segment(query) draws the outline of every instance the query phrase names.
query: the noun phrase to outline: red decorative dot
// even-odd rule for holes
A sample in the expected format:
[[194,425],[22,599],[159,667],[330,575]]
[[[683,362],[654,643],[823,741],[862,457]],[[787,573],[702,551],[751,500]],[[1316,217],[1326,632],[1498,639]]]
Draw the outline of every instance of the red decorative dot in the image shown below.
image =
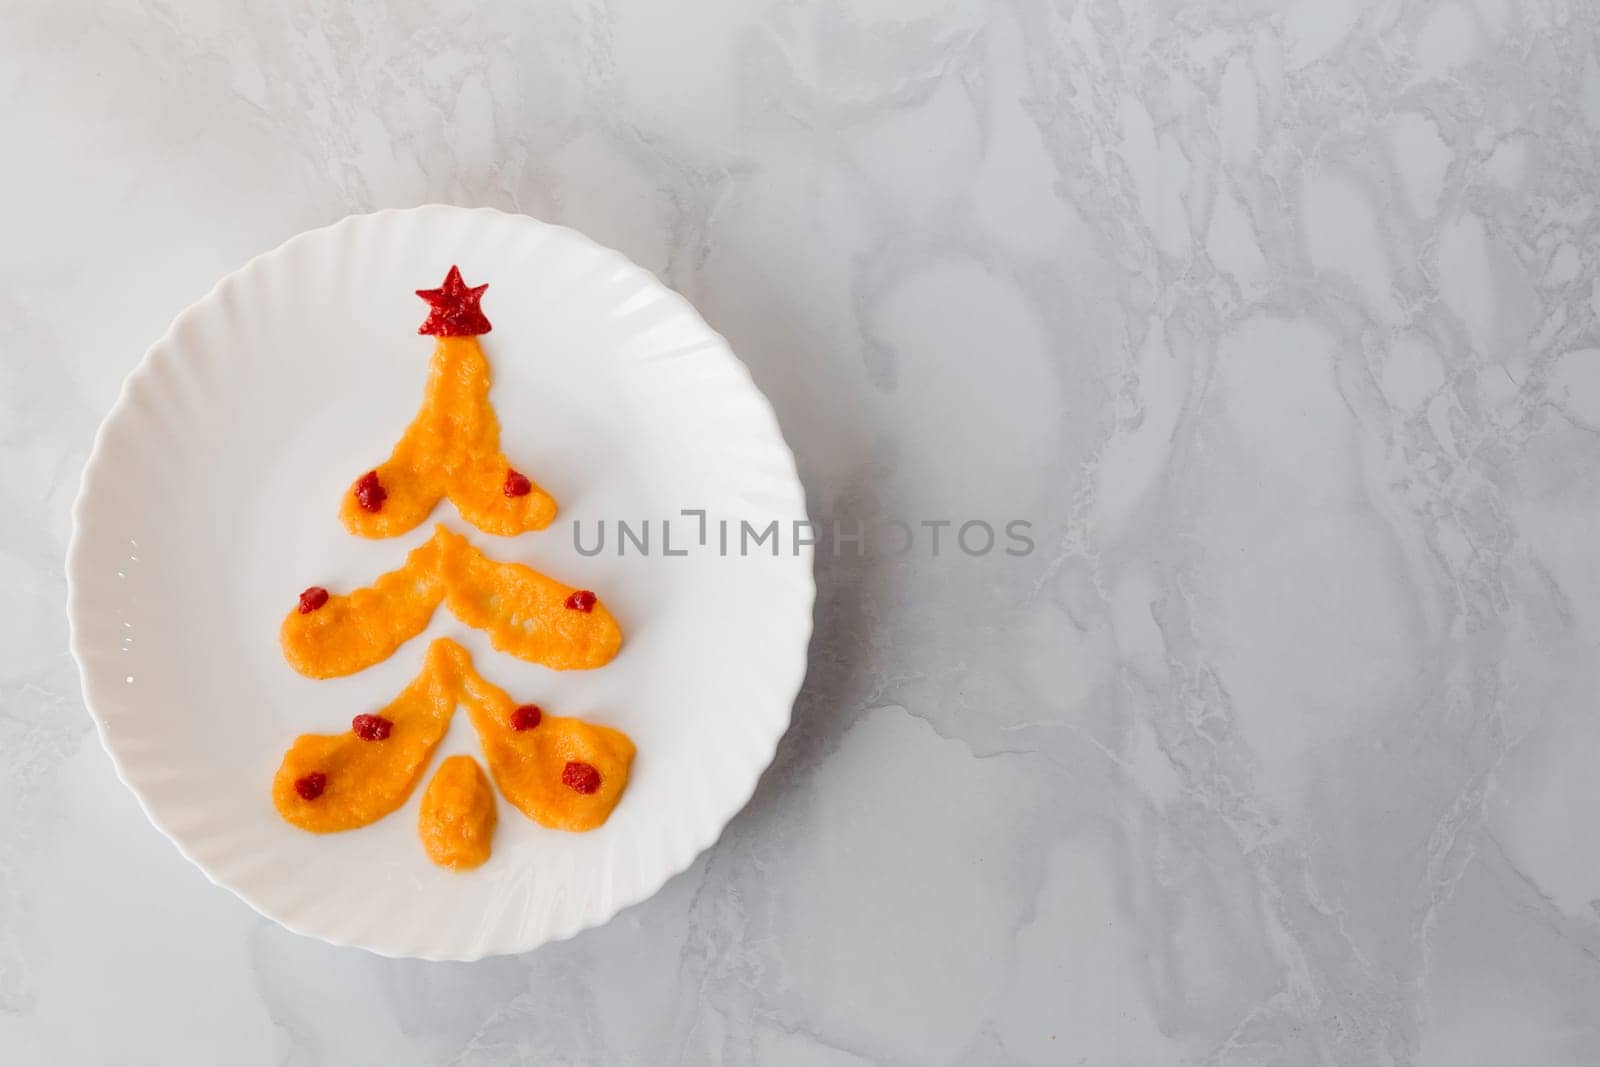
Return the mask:
[[298,610],[299,614],[308,614],[325,605],[329,598],[329,592],[323,587],[309,587],[299,595]]
[[372,714],[361,714],[354,717],[352,721],[352,731],[360,738],[367,741],[381,741],[387,739],[390,735],[394,724],[389,720],[381,716]]
[[591,612],[597,601],[596,594],[588,590],[578,590],[569,596],[565,602],[565,608],[586,613]]
[[537,727],[542,720],[542,711],[539,706],[530,704],[517,707],[510,716],[509,722],[511,727],[519,732]]
[[532,483],[527,477],[513,469],[508,469],[503,488],[503,494],[508,498],[516,498],[528,495],[532,489]]
[[326,775],[322,772],[316,771],[296,780],[294,784],[296,791],[301,798],[308,801],[316,800],[323,794],[326,784]]
[[578,793],[586,795],[595,793],[601,786],[601,775],[597,769],[586,763],[575,761],[568,761],[565,766],[562,777],[563,783]]
[[354,492],[358,505],[364,510],[373,513],[380,511],[387,497],[387,492],[381,484],[376,470],[371,470],[355,483]]

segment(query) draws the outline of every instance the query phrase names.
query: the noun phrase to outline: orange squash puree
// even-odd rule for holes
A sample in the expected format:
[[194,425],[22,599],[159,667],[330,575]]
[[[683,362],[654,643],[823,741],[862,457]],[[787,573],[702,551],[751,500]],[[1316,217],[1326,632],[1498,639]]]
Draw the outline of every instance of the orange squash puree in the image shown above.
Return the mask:
[[456,755],[444,759],[424,791],[419,814],[418,831],[427,855],[436,865],[458,871],[474,869],[489,859],[497,818],[494,794],[487,778],[472,756]]
[[547,527],[558,510],[554,499],[534,482],[524,495],[507,496],[507,475],[514,469],[499,448],[499,424],[490,397],[491,375],[489,364],[475,336],[438,336],[421,408],[387,460],[374,469],[385,496],[376,511],[364,508],[356,491],[357,478],[343,496],[339,517],[351,533],[368,538],[393,537],[413,529],[430,514],[442,496],[449,496],[464,520],[487,533],[509,536]]
[[[384,740],[364,740],[352,731],[337,735],[301,735],[285,755],[273,783],[273,803],[286,822],[312,832],[327,833],[365,826],[402,806],[414,788],[459,703],[467,707],[494,782],[512,806],[546,827],[576,832],[593,829],[606,821],[626,788],[636,747],[623,732],[572,718],[542,715],[536,724],[517,731],[510,719],[520,705],[476,673],[469,653],[456,642],[443,637],[430,644],[422,671],[380,715],[393,725]],[[444,761],[425,793],[418,825],[424,845],[434,862],[460,870],[475,866],[487,858],[496,817],[493,799],[475,763],[460,756]],[[296,785],[315,775],[321,779],[309,797]]]
[[[549,828],[578,832],[594,829],[606,821],[626,787],[636,746],[623,732],[572,718],[542,715],[537,726],[517,731],[510,720],[519,703],[475,673],[463,649],[461,669],[461,698],[479,735],[482,750],[494,780],[505,798],[526,816]],[[583,794],[564,782],[568,763],[584,763],[599,773],[599,788]]]
[[440,528],[435,537],[439,545],[439,571],[445,590],[446,605],[465,624],[486,632],[494,649],[558,670],[599,668],[615,657],[623,637],[614,617],[597,601],[588,612],[567,608],[566,601],[576,590],[520,563],[497,562],[486,557],[461,536]]
[[425,628],[442,598],[461,622],[487,632],[495,649],[559,670],[596,668],[612,660],[621,646],[622,634],[614,618],[599,601],[587,612],[567,608],[564,603],[575,590],[522,564],[491,561],[465,539],[439,525],[431,539],[411,552],[402,567],[379,577],[372,585],[345,595],[329,595],[320,607],[302,613],[298,606],[286,614],[279,633],[285,658],[297,672],[316,679],[349,675],[381,661]]
[[345,595],[329,594],[320,606],[305,613],[298,607],[287,614],[280,629],[280,641],[286,660],[298,673],[319,680],[358,672],[389,657],[401,645],[425,628],[444,594],[439,575],[439,544],[437,536],[409,553],[403,566],[380,576],[373,584]]
[[[437,642],[429,650],[422,672],[380,714],[393,725],[384,740],[364,740],[351,730],[337,735],[305,734],[296,739],[284,757],[273,783],[273,803],[286,821],[305,830],[322,833],[353,829],[370,824],[402,806],[419,780],[434,749],[446,731],[458,701],[459,686],[451,649]],[[295,783],[315,773],[325,776],[321,792],[313,799],[304,799]]]

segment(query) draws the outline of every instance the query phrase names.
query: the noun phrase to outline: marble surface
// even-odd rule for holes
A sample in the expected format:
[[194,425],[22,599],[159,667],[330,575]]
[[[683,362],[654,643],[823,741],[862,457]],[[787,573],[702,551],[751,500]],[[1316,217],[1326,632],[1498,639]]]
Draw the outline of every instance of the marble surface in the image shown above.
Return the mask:
[[[0,590],[0,1060],[10,1064],[1592,1064],[1600,1061],[1600,656],[1600,218],[1600,12],[1576,0],[1302,0],[1296,3],[703,2],[336,4],[8,3],[0,15]],[[142,817],[94,739],[65,646],[63,562],[79,468],[123,376],[176,312],[253,253],[352,211],[437,200],[504,207],[577,226],[659,272],[728,336],[776,405],[818,516],[863,522],[1030,521],[1036,550],[1019,557],[880,543],[819,559],[818,634],[794,725],[756,796],[714,849],[649,902],[570,942],[469,966],[390,961],[288,935],[205,881]]]

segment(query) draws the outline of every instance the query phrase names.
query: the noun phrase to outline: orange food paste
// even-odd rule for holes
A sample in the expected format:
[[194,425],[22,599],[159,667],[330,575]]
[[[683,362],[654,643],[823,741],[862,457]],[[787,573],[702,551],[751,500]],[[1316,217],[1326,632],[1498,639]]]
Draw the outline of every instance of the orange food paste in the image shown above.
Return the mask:
[[470,755],[454,755],[442,762],[424,792],[419,813],[418,831],[427,855],[436,865],[459,871],[473,869],[483,864],[490,856],[492,839],[497,819],[493,790],[480,767]]
[[[587,831],[605,823],[626,788],[636,747],[624,733],[577,719],[547,715],[535,704],[519,704],[478,675],[465,648],[442,638],[429,645],[422,671],[387,708],[354,716],[348,733],[299,736],[287,751],[272,784],[273,803],[286,821],[309,832],[326,833],[366,826],[401,807],[416,787],[459,704],[466,704],[495,786],[519,811],[548,828]],[[379,663],[425,628],[442,601],[461,622],[484,631],[494,649],[559,670],[599,668],[616,656],[623,638],[616,620],[591,590],[575,589],[519,563],[491,560],[458,535],[438,525],[431,539],[411,551],[402,566],[345,595],[315,585],[303,591],[279,629],[284,658],[301,674],[317,679],[348,675]],[[476,337],[492,329],[478,305],[487,286],[467,287],[454,266],[439,289],[417,291],[431,309],[419,332],[437,337],[421,408],[385,462],[355,478],[341,505],[340,516],[348,531],[367,538],[393,537],[414,529],[447,495],[467,522],[488,533],[510,536],[547,527],[556,515],[556,502],[500,452],[498,419],[490,399],[492,373]],[[453,870],[471,870],[489,859],[497,818],[494,790],[476,760],[454,755],[442,763],[423,794],[417,831],[432,862]]]
[[[443,738],[458,701],[455,661],[446,642],[437,642],[430,649],[422,672],[379,714],[392,725],[383,740],[365,740],[353,729],[337,735],[304,734],[296,739],[284,757],[273,783],[273,801],[283,819],[302,829],[322,833],[353,829],[367,825],[403,806],[423,773],[436,745]],[[321,774],[321,786],[315,791],[296,785]]]
[[279,633],[285,659],[301,674],[317,679],[353,674],[383,660],[426,627],[441,600],[463,623],[486,631],[495,649],[559,670],[596,668],[612,660],[622,644],[620,626],[601,602],[582,601],[588,608],[568,606],[579,591],[519,563],[491,561],[462,537],[438,525],[431,540],[410,552],[403,566],[348,594],[328,594],[315,609],[303,610],[305,599],[286,614]]
[[[521,705],[477,674],[465,648],[444,637],[432,643],[420,675],[379,716],[391,725],[380,739],[370,730],[333,735],[301,735],[287,752],[273,782],[273,804],[288,823],[315,833],[335,832],[365,826],[402,806],[418,782],[458,703],[466,705],[495,784],[516,809],[547,828],[584,832],[605,823],[626,788],[635,747],[623,732],[577,719],[541,714],[531,724]],[[453,757],[443,763],[425,793],[418,828],[431,859],[452,869],[469,869],[486,860],[495,823],[494,802],[478,768],[468,757]]]
[[343,497],[339,516],[350,533],[371,539],[405,534],[427,518],[442,496],[449,496],[464,520],[487,533],[509,536],[547,527],[558,510],[554,499],[506,459],[499,447],[499,422],[490,399],[491,371],[475,334],[489,332],[489,324],[476,307],[485,286],[467,288],[454,266],[441,289],[418,291],[434,310],[419,332],[437,335],[422,406],[386,461],[357,478]]
[[[625,790],[636,748],[626,733],[578,719],[541,714],[536,726],[528,727],[513,720],[521,705],[472,671],[469,663],[462,673],[462,700],[478,733],[482,750],[493,778],[506,799],[527,816],[545,826],[566,831],[587,831],[604,823]],[[577,777],[568,770],[574,763],[592,770]]]

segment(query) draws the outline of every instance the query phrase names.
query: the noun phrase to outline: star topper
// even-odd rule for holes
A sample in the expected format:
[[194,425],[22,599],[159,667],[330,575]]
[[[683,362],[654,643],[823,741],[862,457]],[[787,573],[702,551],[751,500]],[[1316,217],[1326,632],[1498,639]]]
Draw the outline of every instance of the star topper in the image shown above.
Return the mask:
[[441,286],[436,289],[417,290],[416,294],[430,305],[431,309],[427,319],[418,329],[418,333],[439,336],[472,336],[490,332],[492,326],[480,309],[479,304],[488,283],[470,288],[464,282],[457,266],[452,265]]

